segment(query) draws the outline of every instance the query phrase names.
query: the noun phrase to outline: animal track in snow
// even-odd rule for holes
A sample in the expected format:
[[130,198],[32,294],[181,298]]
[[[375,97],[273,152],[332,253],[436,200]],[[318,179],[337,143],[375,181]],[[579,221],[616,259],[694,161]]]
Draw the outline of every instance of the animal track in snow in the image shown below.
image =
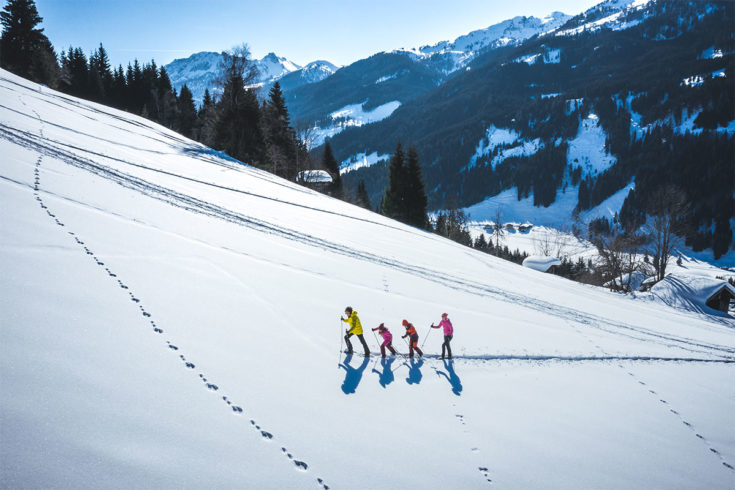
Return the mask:
[[[75,243],[83,249],[84,253],[94,259],[95,263],[104,269],[105,273],[110,277],[115,279],[120,288],[127,291],[131,301],[137,304],[143,318],[150,319],[151,315],[143,306],[140,299],[133,294],[128,285],[124,283],[119,279],[117,274],[96,255],[75,232],[68,230],[68,235],[74,238]],[[41,183],[40,171],[43,155],[39,155],[34,168],[34,197],[38,204],[57,225],[65,227],[64,223],[51,211],[39,194]],[[299,471],[308,472],[308,463],[295,459],[292,454],[283,448],[284,452],[293,463]],[[225,395],[222,399],[235,415],[242,415],[245,411],[241,406],[233,404]],[[258,430],[262,439],[270,441],[275,438],[273,433],[263,430],[251,419],[252,426]],[[199,376],[208,390],[219,392],[220,388],[216,384],[209,382],[204,374],[200,372]],[[187,369],[195,369],[195,364],[187,360],[184,354],[179,354],[180,359]],[[163,334],[163,329],[159,328],[154,321],[150,320],[153,331],[158,334]],[[320,477],[316,479],[318,483],[324,490],[328,490],[329,486]],[[167,346],[174,351],[179,351],[179,347],[167,341]],[[36,113],[39,120],[43,125],[40,116]],[[40,132],[43,140],[42,130]]]

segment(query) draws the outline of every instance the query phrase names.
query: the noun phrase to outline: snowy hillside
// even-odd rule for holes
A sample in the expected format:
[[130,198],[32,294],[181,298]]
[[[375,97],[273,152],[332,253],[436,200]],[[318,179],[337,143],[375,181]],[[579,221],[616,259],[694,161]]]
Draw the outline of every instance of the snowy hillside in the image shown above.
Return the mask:
[[[733,488],[735,484],[735,330],[732,319],[619,296],[514,265],[311,191],[235,161],[139,117],[67,96],[0,71],[0,376],[0,485],[4,488],[488,488]],[[365,329],[383,322],[394,332],[394,346],[405,353],[400,324],[405,317],[417,326],[426,359],[344,357],[339,354],[343,325],[338,319],[347,304],[357,309]],[[440,333],[427,329],[446,310],[454,324],[453,361],[439,361]],[[365,332],[371,350],[378,350],[372,332]]]

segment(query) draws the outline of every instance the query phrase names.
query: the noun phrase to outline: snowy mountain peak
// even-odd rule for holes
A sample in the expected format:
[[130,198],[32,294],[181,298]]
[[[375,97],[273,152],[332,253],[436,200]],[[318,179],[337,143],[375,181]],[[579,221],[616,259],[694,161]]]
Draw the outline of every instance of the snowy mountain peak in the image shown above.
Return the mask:
[[323,60],[317,60],[312,62],[311,62],[304,66],[302,70],[307,71],[318,70],[335,72],[340,68],[329,61]]
[[425,55],[432,55],[449,51],[458,51],[466,53],[476,52],[489,47],[497,47],[521,42],[535,35],[558,28],[572,17],[560,12],[556,11],[543,18],[521,16],[517,16],[486,28],[474,31],[459,37],[452,41],[443,41],[431,46],[423,46],[417,50]]
[[[214,82],[220,71],[220,65],[223,58],[223,53],[207,52],[192,53],[188,58],[177,59],[164,66],[168,73],[173,86],[179,90],[185,83],[192,92],[195,101],[201,102],[206,88],[213,90]],[[274,81],[288,74],[301,69],[299,65],[285,58],[270,52],[260,59],[253,60],[259,74],[254,85],[260,86]]]
[[646,7],[652,0],[606,0],[596,5],[571,19],[568,24],[564,26],[564,30],[556,30],[555,35],[573,35],[586,30],[594,30],[604,27],[616,30],[621,30],[636,25],[643,19],[630,20],[626,20],[627,14],[632,14]]
[[275,53],[271,52],[259,60],[255,61],[259,74],[258,81],[263,82],[270,81],[281,77],[286,74],[300,69],[300,66],[290,61],[284,57],[278,57]]

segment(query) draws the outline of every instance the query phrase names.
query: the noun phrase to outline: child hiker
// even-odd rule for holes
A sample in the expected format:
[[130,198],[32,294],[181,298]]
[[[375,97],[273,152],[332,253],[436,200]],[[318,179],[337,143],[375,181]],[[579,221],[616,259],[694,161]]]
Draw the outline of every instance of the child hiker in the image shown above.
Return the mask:
[[385,347],[387,347],[393,355],[396,355],[396,351],[392,346],[392,335],[388,328],[382,323],[377,327],[372,329],[373,332],[377,330],[383,339],[383,343],[380,345],[381,355],[382,359],[386,357]]
[[452,355],[451,350],[450,343],[453,337],[453,327],[451,322],[448,317],[448,313],[443,313],[441,322],[436,326],[432,323],[431,328],[438,328],[443,327],[444,338],[444,342],[442,344],[442,352],[441,359],[445,359],[445,349],[448,355],[448,359],[452,359]]
[[418,347],[418,343],[419,337],[417,332],[413,325],[405,319],[402,321],[402,325],[406,328],[406,333],[401,338],[409,337],[409,357],[413,357],[414,349],[420,356],[424,356],[422,350]]
[[352,354],[353,350],[350,338],[352,335],[356,335],[360,341],[364,349],[364,354],[366,357],[370,355],[370,351],[366,342],[363,336],[363,330],[359,319],[356,312],[349,305],[345,310],[346,319],[341,317],[341,320],[351,326],[346,332],[345,339],[347,346],[347,354]]

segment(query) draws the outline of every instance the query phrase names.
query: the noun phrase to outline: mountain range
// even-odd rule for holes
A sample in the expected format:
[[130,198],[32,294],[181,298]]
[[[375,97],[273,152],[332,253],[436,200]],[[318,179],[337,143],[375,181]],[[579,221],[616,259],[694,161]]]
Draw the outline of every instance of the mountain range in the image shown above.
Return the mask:
[[[713,250],[716,259],[730,250],[735,206],[732,200],[735,118],[733,95],[733,4],[729,2],[680,2],[664,0],[607,0],[573,17],[557,12],[545,18],[517,17],[455,39],[424,47],[381,52],[332,72],[328,65],[310,78],[281,59],[278,70],[263,70],[268,81],[280,80],[294,124],[306,129],[315,158],[321,154],[320,146],[328,137],[343,170],[346,186],[353,188],[363,179],[374,206],[378,204],[387,184],[387,160],[399,139],[414,144],[420,155],[431,210],[457,205],[469,211],[476,220],[488,219],[500,205],[514,208],[509,214],[519,220],[568,227],[575,226],[581,213],[591,219],[617,219],[620,213],[630,226],[641,224],[650,206],[647,197],[663,182],[681,188],[694,207],[692,228],[686,240],[694,250]],[[706,156],[709,172],[701,172],[700,161]],[[182,83],[178,73],[170,74],[173,84]]]
[[[208,52],[198,52],[186,58],[177,59],[164,66],[174,87],[178,90],[185,84],[191,90],[195,101],[200,105],[206,89],[215,94],[220,90],[217,81],[224,57],[224,53]],[[300,85],[318,82],[334,73],[339,68],[328,61],[320,60],[309,63],[303,67],[271,52],[260,59],[253,60],[258,74],[254,83],[258,86],[266,86],[278,79],[285,89],[292,89]]]

